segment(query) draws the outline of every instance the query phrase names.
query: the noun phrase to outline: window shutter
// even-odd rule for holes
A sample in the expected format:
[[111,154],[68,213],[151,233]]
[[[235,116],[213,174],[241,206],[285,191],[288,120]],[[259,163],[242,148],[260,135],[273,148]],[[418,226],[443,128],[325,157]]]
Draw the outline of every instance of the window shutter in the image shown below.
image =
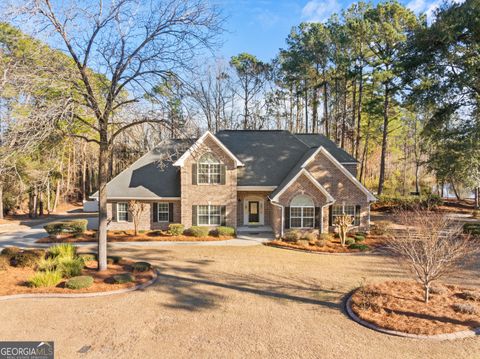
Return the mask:
[[192,185],[197,185],[197,163],[193,163],[192,166]]
[[112,204],[112,221],[117,221],[117,204],[118,203],[114,202]]
[[284,210],[284,225],[285,229],[289,229],[290,227],[290,207],[285,207]]
[[225,185],[226,175],[226,166],[223,164],[221,164],[220,167],[220,183],[221,185]]
[[197,206],[192,206],[192,226],[197,226]]
[[226,225],[226,206],[221,206],[221,225],[224,226]]
[[154,202],[153,205],[153,222],[158,222],[158,203]]
[[174,220],[173,215],[173,203],[170,203],[168,204],[169,208],[169,221],[171,224]]
[[329,226],[333,226],[333,206],[330,206],[329,209]]
[[129,209],[128,208],[128,204],[127,206],[127,221],[129,222],[133,222],[133,217]]
[[360,224],[360,217],[361,207],[360,205],[356,205],[355,208],[355,215],[354,224],[357,226],[361,225]]
[[320,229],[321,213],[321,208],[319,207],[315,207],[315,223],[314,228],[316,228]]

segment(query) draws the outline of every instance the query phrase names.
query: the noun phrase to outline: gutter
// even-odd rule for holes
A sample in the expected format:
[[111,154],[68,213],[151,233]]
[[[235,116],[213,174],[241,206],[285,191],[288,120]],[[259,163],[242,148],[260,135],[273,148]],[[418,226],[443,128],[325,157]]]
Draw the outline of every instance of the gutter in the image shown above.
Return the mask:
[[273,201],[269,198],[270,199],[270,203],[275,206],[279,207],[281,210],[281,221],[280,236],[283,237],[284,233],[284,206],[278,203]]

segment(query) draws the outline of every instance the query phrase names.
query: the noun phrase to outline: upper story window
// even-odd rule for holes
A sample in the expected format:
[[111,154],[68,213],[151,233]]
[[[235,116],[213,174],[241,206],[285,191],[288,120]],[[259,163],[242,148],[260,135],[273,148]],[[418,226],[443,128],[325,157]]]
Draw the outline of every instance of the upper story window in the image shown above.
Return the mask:
[[219,160],[211,153],[206,153],[199,159],[197,167],[198,174],[197,178],[199,184],[221,184],[221,178],[222,166]]
[[315,223],[315,213],[314,202],[309,196],[305,195],[298,195],[292,199],[290,206],[290,228],[313,228]]

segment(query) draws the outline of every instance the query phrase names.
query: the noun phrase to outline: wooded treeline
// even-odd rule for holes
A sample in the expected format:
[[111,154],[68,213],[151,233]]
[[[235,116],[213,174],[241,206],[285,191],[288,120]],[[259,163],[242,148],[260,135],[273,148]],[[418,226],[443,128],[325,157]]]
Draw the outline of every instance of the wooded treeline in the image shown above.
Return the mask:
[[[321,23],[301,23],[286,34],[286,45],[271,62],[262,62],[254,54],[243,53],[228,59],[204,59],[197,61],[180,38],[168,43],[170,47],[162,58],[174,62],[164,65],[156,51],[135,60],[148,78],[135,78],[135,67],[128,75],[105,74],[93,65],[82,66],[82,58],[75,59],[67,45],[62,51],[23,33],[22,29],[7,23],[0,24],[0,135],[0,177],[3,208],[0,213],[27,210],[33,215],[54,210],[61,202],[82,200],[98,189],[99,164],[98,145],[104,142],[107,155],[106,178],[110,179],[162,139],[174,137],[196,137],[202,130],[241,129],[285,129],[295,132],[323,133],[359,160],[358,179],[378,194],[407,195],[411,192],[428,192],[433,185],[451,184],[458,194],[480,185],[480,117],[479,113],[480,53],[480,5],[478,0],[469,0],[461,4],[445,5],[428,21],[394,0],[375,4],[359,2]],[[215,12],[206,12],[202,1],[195,1],[197,14],[184,26],[208,27],[209,35],[199,32],[208,40],[221,29],[214,19]],[[110,66],[125,60],[116,52],[108,53],[106,40],[102,55]],[[186,6],[190,1],[171,1],[164,7]],[[179,67],[170,57],[174,52],[184,61]],[[124,86],[117,85],[129,76],[133,78]],[[116,81],[115,96],[112,100],[112,81]],[[113,20],[116,13],[114,8],[106,23]],[[60,20],[54,27],[62,36]],[[104,133],[109,134],[108,141],[101,142]],[[128,5],[128,1],[121,1],[119,7]],[[53,20],[46,6],[47,19]]]

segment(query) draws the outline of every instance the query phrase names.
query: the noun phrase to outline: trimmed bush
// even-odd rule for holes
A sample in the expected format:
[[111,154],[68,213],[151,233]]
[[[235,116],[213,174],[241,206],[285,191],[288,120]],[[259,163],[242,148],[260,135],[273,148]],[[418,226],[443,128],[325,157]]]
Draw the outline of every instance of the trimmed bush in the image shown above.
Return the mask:
[[355,243],[356,242],[361,242],[365,240],[365,236],[362,235],[358,235],[358,234],[354,236]]
[[48,257],[49,258],[44,258],[40,259],[37,265],[37,269],[40,271],[52,271],[56,269],[58,262],[56,258]]
[[220,226],[218,227],[217,227],[211,231],[210,232],[211,235],[216,236],[235,236],[235,228],[226,226]]
[[144,272],[149,271],[152,267],[150,263],[146,262],[135,262],[132,266],[134,271],[139,272]]
[[296,242],[301,239],[301,234],[299,231],[295,230],[288,230],[284,235],[283,240],[287,242]]
[[466,314],[475,314],[477,313],[477,309],[472,305],[467,303],[456,303],[452,305],[452,307],[455,312]]
[[475,236],[480,236],[480,223],[466,223],[465,225],[464,223],[463,229],[464,233],[469,234]]
[[361,251],[366,251],[370,249],[371,248],[367,245],[358,243],[353,243],[348,246],[349,249],[357,249]]
[[87,229],[88,220],[84,219],[76,219],[78,220],[65,221],[53,222],[48,224],[43,227],[49,235],[58,235],[63,233],[76,234],[83,234]]
[[113,277],[114,283],[119,284],[121,284],[133,282],[135,281],[135,277],[130,273],[121,273],[123,274],[114,275]]
[[78,255],[79,259],[80,258],[85,262],[93,261],[97,260],[97,255],[94,253],[83,253]]
[[463,299],[471,301],[480,301],[480,293],[473,291],[463,291],[460,295]]
[[306,240],[313,245],[315,241],[316,241],[318,237],[316,233],[311,232],[307,232],[303,234],[301,239]]
[[185,227],[183,224],[177,223],[172,223],[168,225],[168,234],[172,235],[173,236],[178,236],[182,235],[185,229]]
[[55,286],[62,281],[62,275],[60,272],[56,271],[45,271],[41,272],[37,272],[33,277],[28,280],[27,285],[31,287],[53,287]]
[[48,256],[55,258],[70,258],[72,259],[76,257],[76,249],[72,244],[66,243],[62,243],[53,246],[48,249]]
[[443,286],[437,285],[430,287],[430,293],[434,294],[443,295],[441,294],[445,294],[449,291]]
[[93,277],[89,276],[77,276],[69,279],[66,283],[66,287],[69,289],[73,289],[75,290],[80,289],[87,288],[93,285],[94,281]]
[[107,259],[107,264],[119,264],[122,259],[122,257],[120,256],[108,256]]
[[2,248],[1,255],[4,256],[5,256],[9,258],[9,259],[13,258],[13,256],[22,251],[20,248],[16,247],[7,247],[3,249]]
[[64,259],[60,259],[56,268],[60,273],[62,273],[63,277],[68,278],[78,276],[81,274],[84,267],[84,261],[80,258],[73,258],[75,259],[67,258],[62,258]]
[[345,239],[345,243],[348,247],[349,246],[353,244],[355,244],[355,239],[350,237],[349,237]]
[[0,271],[6,270],[9,267],[10,263],[10,258],[6,256],[0,256]]
[[13,256],[11,260],[11,264],[16,267],[20,267],[23,268],[28,267],[32,268],[36,267],[40,259],[37,253],[29,251],[25,251],[23,252],[17,253],[17,254]]
[[208,236],[209,232],[209,228],[208,227],[198,226],[193,226],[186,230],[186,235],[196,237],[204,237]]
[[319,240],[329,241],[333,239],[333,236],[331,234],[327,233],[320,233],[318,237]]

